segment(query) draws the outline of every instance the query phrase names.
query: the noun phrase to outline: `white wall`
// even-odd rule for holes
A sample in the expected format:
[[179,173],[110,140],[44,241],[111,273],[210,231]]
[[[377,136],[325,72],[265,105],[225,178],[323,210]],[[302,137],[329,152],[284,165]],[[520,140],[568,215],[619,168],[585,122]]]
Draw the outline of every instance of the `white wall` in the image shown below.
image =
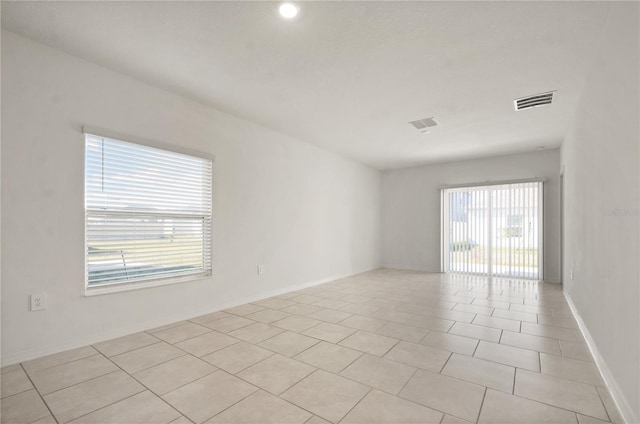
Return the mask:
[[[2,364],[6,364],[198,315],[298,285],[374,269],[380,265],[380,231],[381,177],[380,172],[283,135],[153,87],[8,32],[2,32],[2,264]],[[142,138],[208,152],[215,155],[214,200],[215,277],[208,280],[100,296],[84,297],[84,293],[83,124]],[[44,312],[28,312],[29,294],[45,291],[48,295],[49,306]],[[265,275],[257,276],[256,265],[265,265]]]
[[439,164],[393,170],[383,172],[382,191],[383,204],[382,209],[382,264],[386,267],[440,272],[440,186],[491,181],[500,181],[538,177],[547,179],[544,190],[544,280],[551,282],[560,282],[559,258],[559,150],[549,150],[522,154]]
[[[640,423],[640,299],[639,245],[640,169],[640,92],[639,88],[640,62],[639,6],[637,2],[612,3],[600,46],[594,46],[598,53],[587,79],[575,121],[562,146],[561,159],[564,168],[565,264],[564,271],[565,291],[583,323],[587,338],[595,349],[604,376],[628,423]],[[568,274],[574,269],[574,280]]]

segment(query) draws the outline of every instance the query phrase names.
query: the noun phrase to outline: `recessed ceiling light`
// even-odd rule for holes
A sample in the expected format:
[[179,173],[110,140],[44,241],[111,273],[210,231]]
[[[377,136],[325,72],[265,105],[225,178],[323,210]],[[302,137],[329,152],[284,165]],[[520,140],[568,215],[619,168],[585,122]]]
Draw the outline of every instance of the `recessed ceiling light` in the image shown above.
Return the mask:
[[287,19],[291,19],[297,16],[297,15],[299,11],[299,7],[296,5],[292,3],[282,3],[279,8],[279,12],[281,16]]

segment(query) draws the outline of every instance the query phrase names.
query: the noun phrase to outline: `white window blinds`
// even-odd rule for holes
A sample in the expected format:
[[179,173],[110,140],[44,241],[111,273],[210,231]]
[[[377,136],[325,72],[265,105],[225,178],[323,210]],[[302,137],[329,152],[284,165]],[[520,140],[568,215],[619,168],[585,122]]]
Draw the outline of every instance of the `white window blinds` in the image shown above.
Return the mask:
[[112,139],[86,134],[85,139],[85,163],[86,279],[88,288],[113,284],[145,282],[178,277],[210,275],[212,270],[212,160]]

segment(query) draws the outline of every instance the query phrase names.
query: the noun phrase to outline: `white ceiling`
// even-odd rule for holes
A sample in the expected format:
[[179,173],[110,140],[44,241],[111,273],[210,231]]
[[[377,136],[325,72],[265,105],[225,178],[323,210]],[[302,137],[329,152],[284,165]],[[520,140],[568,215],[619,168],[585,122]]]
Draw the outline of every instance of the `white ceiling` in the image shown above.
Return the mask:
[[[381,169],[535,150],[536,146],[559,147],[573,114],[584,79],[607,14],[607,2],[302,2],[300,16],[291,22],[280,19],[274,2],[2,2],[2,27],[9,30],[220,109]],[[515,113],[512,99],[558,89],[554,105]],[[441,123],[428,134],[421,134],[407,122],[433,116]]]

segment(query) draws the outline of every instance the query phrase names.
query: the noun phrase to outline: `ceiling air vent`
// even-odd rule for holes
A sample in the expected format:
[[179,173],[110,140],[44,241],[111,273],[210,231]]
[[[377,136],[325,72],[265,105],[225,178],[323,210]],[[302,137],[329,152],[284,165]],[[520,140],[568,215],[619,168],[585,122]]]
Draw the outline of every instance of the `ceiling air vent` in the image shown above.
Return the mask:
[[555,91],[539,94],[518,99],[514,100],[514,106],[516,111],[547,105],[552,103]]
[[428,118],[426,118],[414,121],[409,122],[412,126],[419,130],[423,132],[427,130],[428,128],[433,127],[438,125],[437,121],[432,117]]

